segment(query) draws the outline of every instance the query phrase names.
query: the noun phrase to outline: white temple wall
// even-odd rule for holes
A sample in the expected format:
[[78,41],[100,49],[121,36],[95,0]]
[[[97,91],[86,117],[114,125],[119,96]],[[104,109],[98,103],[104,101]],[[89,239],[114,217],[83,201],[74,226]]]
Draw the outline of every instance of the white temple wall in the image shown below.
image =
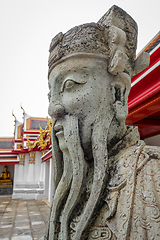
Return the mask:
[[53,162],[52,158],[51,157],[48,161],[44,162],[43,161],[44,171],[44,199],[48,204],[52,202],[52,199],[54,191],[54,180],[53,182],[54,177]]
[[35,161],[35,182],[39,183],[38,182],[40,181],[40,177],[41,165],[41,159],[42,153],[40,152],[36,152]]
[[50,162],[48,161],[46,162],[44,162],[45,171],[45,175],[44,190],[44,196],[48,198],[49,190],[49,174]]
[[14,173],[13,186],[13,190],[14,190],[16,183],[17,180],[16,177],[18,174],[17,175],[18,171],[18,166],[20,165],[16,164],[14,167]]
[[24,171],[24,182],[27,182],[28,173],[29,161],[29,153],[27,153],[25,154],[25,158]]
[[50,158],[50,162],[49,177],[49,189],[48,200],[51,204],[52,200],[52,197],[54,193],[55,186],[54,185],[54,171],[53,164],[53,160],[54,159]]

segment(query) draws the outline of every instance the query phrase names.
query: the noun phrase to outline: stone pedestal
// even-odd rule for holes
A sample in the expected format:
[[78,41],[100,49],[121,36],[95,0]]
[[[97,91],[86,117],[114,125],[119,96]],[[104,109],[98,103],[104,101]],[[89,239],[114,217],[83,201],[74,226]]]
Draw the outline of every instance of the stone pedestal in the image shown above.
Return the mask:
[[0,195],[11,195],[13,191],[12,181],[10,180],[0,180]]

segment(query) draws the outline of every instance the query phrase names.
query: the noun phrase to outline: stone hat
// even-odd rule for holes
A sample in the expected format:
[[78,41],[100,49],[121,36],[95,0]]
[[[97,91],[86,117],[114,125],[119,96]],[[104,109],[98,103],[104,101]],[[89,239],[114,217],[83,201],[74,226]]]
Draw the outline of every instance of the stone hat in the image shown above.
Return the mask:
[[107,61],[108,71],[112,74],[116,75],[116,74],[121,72],[125,72],[132,76],[134,75],[135,58],[136,54],[137,42],[137,36],[138,28],[136,23],[131,16],[130,16],[122,9],[114,5],[108,11],[97,23],[93,23],[85,24],[78,26],[74,27],[64,34],[61,32],[54,37],[51,42],[49,52],[50,52],[49,59],[49,75],[54,66],[63,61],[67,58],[79,55],[80,56],[84,56],[84,54],[90,57],[98,57],[105,58]]

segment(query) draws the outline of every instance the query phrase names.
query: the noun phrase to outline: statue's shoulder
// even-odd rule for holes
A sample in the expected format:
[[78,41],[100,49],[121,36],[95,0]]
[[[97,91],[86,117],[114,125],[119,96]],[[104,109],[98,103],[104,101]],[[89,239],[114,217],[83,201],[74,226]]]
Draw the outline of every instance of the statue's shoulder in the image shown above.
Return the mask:
[[145,145],[143,148],[143,149],[140,154],[139,157],[137,164],[137,171],[139,171],[143,168],[151,167],[151,168],[155,165],[157,165],[159,160],[160,160],[160,146],[151,146]]

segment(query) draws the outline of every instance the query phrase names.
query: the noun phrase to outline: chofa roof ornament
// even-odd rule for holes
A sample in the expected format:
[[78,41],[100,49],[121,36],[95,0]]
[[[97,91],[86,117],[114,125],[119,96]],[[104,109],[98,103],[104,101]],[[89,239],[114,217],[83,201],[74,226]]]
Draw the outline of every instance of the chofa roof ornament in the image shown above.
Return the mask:
[[72,57],[87,55],[91,57],[99,56],[98,57],[106,58],[108,62],[108,70],[111,74],[116,75],[119,73],[124,72],[128,73],[131,77],[146,68],[149,64],[149,53],[143,53],[136,61],[137,36],[138,28],[136,23],[133,18],[129,15],[122,9],[114,5],[107,12],[97,23],[89,23],[74,27],[64,34],[61,32],[54,37],[50,45],[49,68],[49,74],[54,66],[67,58]]

